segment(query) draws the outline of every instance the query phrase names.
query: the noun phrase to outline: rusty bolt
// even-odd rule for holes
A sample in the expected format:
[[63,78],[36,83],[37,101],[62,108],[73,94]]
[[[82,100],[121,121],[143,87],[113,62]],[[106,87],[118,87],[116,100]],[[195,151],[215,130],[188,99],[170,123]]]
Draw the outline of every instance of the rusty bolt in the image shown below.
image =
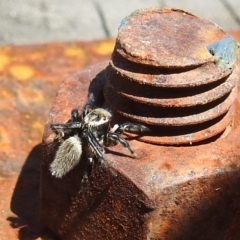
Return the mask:
[[[43,147],[41,189],[41,218],[45,225],[61,238],[70,240],[85,239],[169,239],[239,239],[240,232],[237,228],[240,220],[238,211],[240,198],[238,191],[240,184],[239,160],[240,156],[239,97],[237,90],[239,71],[237,63],[237,45],[225,32],[213,23],[181,10],[171,9],[152,8],[136,11],[121,22],[115,48],[109,65],[105,62],[87,68],[66,79],[60,87],[45,128],[43,139]],[[105,156],[110,165],[119,175],[112,176],[111,171],[103,168],[97,163],[89,178],[89,183],[86,191],[81,191],[81,163],[61,179],[54,179],[49,172],[49,165],[53,160],[57,147],[53,140],[55,136],[48,126],[55,122],[67,122],[72,108],[82,109],[89,94],[95,96],[93,105],[110,108],[114,113],[114,122],[133,121],[149,125],[154,131],[148,135],[136,135],[126,133],[132,148],[138,153],[138,160],[132,158],[123,146],[115,146],[108,149]],[[232,54],[221,54],[223,48]],[[228,56],[227,60],[221,56]]]
[[[238,70],[235,66],[236,60],[231,67],[222,69],[217,65],[207,46],[211,46],[215,41],[226,38],[227,34],[216,25],[204,19],[199,18],[182,10],[153,8],[136,12],[124,19],[121,24],[112,59],[106,73],[107,82],[105,88],[105,97],[110,107],[123,116],[134,121],[158,126],[158,133],[155,138],[145,136],[142,140],[155,143],[177,145],[182,144],[197,143],[216,136],[225,130],[232,120],[232,107],[237,95],[236,83],[238,76]],[[230,48],[237,52],[237,45]]]

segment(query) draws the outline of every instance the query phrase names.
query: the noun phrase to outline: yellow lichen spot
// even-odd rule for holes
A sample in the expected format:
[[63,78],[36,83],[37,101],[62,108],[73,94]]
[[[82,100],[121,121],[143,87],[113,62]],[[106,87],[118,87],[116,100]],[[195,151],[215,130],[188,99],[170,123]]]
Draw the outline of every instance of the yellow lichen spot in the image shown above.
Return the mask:
[[0,52],[0,72],[2,72],[7,65],[8,65],[10,61],[10,57],[7,55],[5,54],[1,54]]
[[77,47],[71,46],[73,47],[68,47],[65,49],[64,50],[64,54],[68,57],[80,58],[84,58],[84,54],[85,54],[83,49],[79,47]]
[[94,50],[98,55],[110,55],[113,51],[115,43],[115,40],[111,39],[112,40],[105,40],[100,42],[95,45]]
[[23,81],[31,79],[35,74],[35,70],[31,67],[27,65],[23,64],[15,64],[17,65],[12,65],[9,69],[9,73],[11,77],[15,78],[15,79]]

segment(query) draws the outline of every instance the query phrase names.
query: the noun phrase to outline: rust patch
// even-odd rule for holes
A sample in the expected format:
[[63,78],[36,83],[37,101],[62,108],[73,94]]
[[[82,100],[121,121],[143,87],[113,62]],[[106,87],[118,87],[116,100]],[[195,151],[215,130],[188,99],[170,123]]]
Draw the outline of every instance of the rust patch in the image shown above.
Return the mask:
[[197,66],[214,60],[205,47],[211,43],[227,36],[225,32],[216,25],[209,21],[179,9],[157,8],[138,10],[122,20],[119,28],[119,32],[115,48],[115,51],[129,60],[134,62],[153,66],[169,68],[184,68],[192,66]]
[[150,85],[150,86],[166,88],[182,88],[200,86],[212,83],[230,75],[232,71],[232,69],[223,70],[217,67],[213,62],[209,62],[200,66],[196,68],[192,68],[183,70],[182,71],[174,69],[168,70],[170,69],[151,67],[152,66],[140,65],[129,61],[125,59],[114,52],[112,56],[112,60],[110,61],[109,76],[114,81],[115,76],[113,75],[118,74],[123,77],[139,84]]

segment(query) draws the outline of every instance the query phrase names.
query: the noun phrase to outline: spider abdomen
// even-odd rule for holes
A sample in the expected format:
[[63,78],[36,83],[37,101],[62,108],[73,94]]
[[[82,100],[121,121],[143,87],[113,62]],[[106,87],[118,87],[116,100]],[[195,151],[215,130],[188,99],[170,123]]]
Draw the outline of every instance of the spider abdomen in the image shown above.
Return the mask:
[[82,152],[82,144],[81,139],[77,136],[79,135],[73,135],[75,136],[70,137],[63,142],[59,147],[56,153],[54,160],[50,165],[50,170],[51,174],[57,178],[61,178],[78,164],[81,158]]

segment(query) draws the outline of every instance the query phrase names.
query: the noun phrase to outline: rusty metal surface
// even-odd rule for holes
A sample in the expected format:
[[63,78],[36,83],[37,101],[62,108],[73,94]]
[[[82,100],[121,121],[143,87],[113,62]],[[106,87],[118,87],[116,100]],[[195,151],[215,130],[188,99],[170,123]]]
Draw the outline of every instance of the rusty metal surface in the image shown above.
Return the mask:
[[[158,130],[159,133],[154,136],[148,135],[139,136],[135,134],[131,133],[126,133],[127,136],[134,138],[136,138],[141,141],[148,143],[166,145],[170,146],[173,145],[177,145],[182,146],[187,145],[191,145],[195,143],[202,143],[206,142],[206,139],[210,139],[216,136],[218,137],[223,136],[229,132],[234,126],[235,122],[234,120],[235,112],[235,106],[232,106],[226,114],[214,121],[208,124],[203,124],[203,126],[200,125],[198,128],[189,126],[185,128],[167,130],[166,128],[162,128]],[[240,107],[238,104],[236,108]]]
[[[167,68],[184,68],[192,66],[197,66],[214,60],[210,53],[207,51],[206,46],[214,42],[227,36],[222,29],[212,22],[202,19],[182,10],[163,8],[154,8],[150,9],[137,10],[129,16],[122,20],[120,26],[115,48],[115,51],[132,62],[155,66],[159,66]],[[194,47],[189,48],[189,45]]]
[[[109,58],[112,51],[113,41],[103,41],[96,42],[76,43],[56,43],[32,46],[14,46],[0,47],[0,139],[0,240],[57,239],[52,234],[38,226],[39,190],[40,161],[41,149],[40,143],[44,124],[59,85],[66,76],[84,66]],[[149,222],[148,226],[153,228],[149,238],[154,237],[154,233],[160,236],[187,239],[188,235],[192,239],[214,239],[221,238],[238,240],[240,219],[238,194],[239,184],[237,159],[238,149],[238,130],[226,139],[222,139],[216,147],[210,147],[202,159],[200,154],[205,153],[206,147],[196,147],[190,152],[185,148],[177,150],[173,147],[154,153],[155,146],[141,144],[134,146],[139,156],[144,156],[146,148],[152,150],[152,159],[157,159],[160,154],[165,157],[158,162],[161,176],[160,181],[164,183],[162,195],[157,198],[165,208],[160,212],[155,212],[156,220],[158,215],[162,216],[161,227],[165,233],[160,233],[158,228],[153,229],[154,223]],[[121,162],[130,173],[137,161],[116,155],[120,152],[128,154],[120,145],[111,149],[114,157],[118,157],[115,161],[116,165]],[[181,182],[178,188],[165,188],[167,181],[165,177],[167,173],[174,178],[181,172],[185,172],[186,182]],[[63,190],[55,188],[53,192],[47,192],[48,188],[42,190],[51,197],[46,204],[50,208],[62,203],[61,197],[51,204],[50,199]],[[66,216],[66,222],[77,213],[74,197],[66,201],[72,213]],[[96,170],[92,177],[107,181],[105,172],[101,176],[101,169],[99,175]],[[59,114],[64,113],[63,121],[69,117],[68,109],[59,110]],[[219,174],[206,184],[207,176],[211,175],[211,171]],[[76,176],[67,187],[71,188],[79,183]],[[169,153],[178,155],[176,164],[171,161]],[[173,225],[185,230],[179,234],[172,230]],[[115,205],[111,202],[106,202],[121,212],[121,203]],[[240,32],[231,32],[233,36],[240,41]],[[190,181],[194,177],[203,176],[202,180]],[[79,230],[74,217],[73,230]],[[155,171],[148,176],[156,179]],[[181,197],[187,197],[187,201],[181,202]],[[83,93],[78,89],[77,94],[83,97]],[[194,214],[199,210],[203,210],[201,215]],[[180,207],[173,209],[166,208],[170,206]],[[166,216],[171,216],[170,221],[166,220]],[[178,216],[181,222],[176,224]],[[188,160],[185,165],[185,160],[188,155]],[[53,226],[56,219],[53,216]],[[109,224],[109,218],[104,223]],[[87,229],[94,232],[94,228]],[[108,156],[112,154],[109,149]],[[138,165],[141,169],[146,167]],[[75,192],[77,199],[79,193]],[[53,213],[50,211],[49,219]],[[214,152],[219,152],[219,157]],[[186,165],[189,161],[192,165]],[[228,170],[224,173],[224,167]],[[76,169],[76,175],[80,172]],[[94,191],[99,188],[95,186]],[[200,195],[205,192],[209,194]],[[132,140],[131,145],[136,141]],[[204,175],[207,171],[209,175]],[[208,231],[210,226],[212,231]],[[92,195],[89,193],[90,200]],[[189,153],[186,157],[185,153]]]
[[[86,101],[90,82],[94,84],[89,88],[94,89],[94,86],[98,86],[104,76],[103,74],[96,77],[97,74],[104,70],[107,62],[95,65],[75,74],[64,81],[59,89],[58,94],[53,104],[49,118],[47,122],[43,139],[43,147],[41,189],[41,219],[51,230],[63,239],[115,239],[117,235],[121,239],[127,238],[136,239],[141,239],[146,227],[144,223],[146,217],[142,212],[150,211],[152,202],[147,200],[145,195],[120,175],[116,178],[109,172],[100,167],[93,171],[93,175],[100,179],[100,182],[90,178],[89,188],[84,192],[81,191],[81,164],[74,169],[68,176],[58,180],[51,176],[49,169],[49,165],[53,158],[56,150],[53,142],[55,135],[49,127],[52,122],[66,122],[69,118],[69,113],[72,108],[77,108],[82,109]],[[134,207],[130,204],[134,201]],[[109,194],[105,199],[107,191]],[[102,91],[99,88],[95,91]],[[94,95],[98,94],[94,91]],[[114,189],[118,189],[117,193]]]
[[[20,170],[26,155],[34,146],[40,143],[43,131],[43,126],[48,115],[51,104],[56,94],[58,88],[63,79],[71,73],[91,63],[97,62],[108,58],[113,48],[114,41],[109,41],[105,41],[80,43],[58,43],[33,46],[5,47],[0,48],[0,113],[2,117],[0,119],[0,129],[1,133],[0,144],[0,154],[2,161],[0,166],[2,174],[5,174],[4,169],[7,175]],[[12,165],[13,169],[7,166],[5,164]]]
[[[144,104],[125,97],[131,87],[119,82],[118,74],[122,75],[120,70],[112,74],[113,64],[106,68],[106,63],[94,65],[72,75],[63,82],[54,101],[44,132],[41,168],[41,221],[60,238],[73,240],[84,239],[204,239],[219,235],[219,229],[215,230],[215,223],[211,218],[228,216],[235,219],[236,214],[227,214],[223,207],[233,198],[238,202],[240,197],[234,193],[235,189],[228,183],[223,184],[222,179],[233,181],[238,181],[240,177],[238,160],[240,156],[240,151],[234,149],[239,145],[239,102],[236,102],[238,86],[237,85],[239,70],[234,62],[227,73],[221,69],[219,79],[214,78],[211,70],[209,78],[212,82],[202,83],[198,89],[190,84],[184,83],[188,88],[182,89],[187,95],[192,86],[191,98],[197,91],[203,99],[198,100],[198,105],[183,106],[189,99],[176,99],[180,96],[172,94],[173,101],[183,101],[183,105],[156,106],[156,101],[147,100]],[[215,25],[185,12],[173,9],[155,9],[136,11],[122,21],[114,51],[131,61],[139,64],[139,69],[143,64],[151,65],[150,73],[157,66],[161,75],[161,68],[169,68],[164,74],[174,74],[185,71],[190,71],[189,77],[197,69],[189,68],[195,66],[201,67],[216,60],[210,53],[206,54],[206,45],[221,39],[227,35]],[[114,121],[120,124],[121,118],[118,114],[124,116],[126,120],[155,126],[148,142],[159,143],[153,136],[162,136],[165,142],[155,145],[141,141],[141,135],[128,135],[131,146],[137,153],[138,159],[132,158],[123,146],[108,147],[105,157],[116,175],[108,168],[103,168],[97,159],[86,186],[82,186],[83,168],[87,158],[83,152],[79,165],[60,179],[54,178],[49,171],[49,166],[53,160],[59,145],[55,140],[56,134],[49,128],[52,123],[67,123],[72,108],[83,109],[89,95],[92,106],[105,107],[114,110]],[[153,38],[153,30],[158,24],[163,31],[170,29],[160,41],[157,33]],[[212,204],[212,198],[217,195],[213,190],[229,189],[228,194],[218,195],[217,205]],[[170,89],[157,86],[153,93]],[[221,93],[216,98],[208,97],[220,89]],[[137,95],[142,97],[140,83],[139,90],[135,80]],[[220,232],[226,235],[228,228],[228,222]],[[189,144],[184,146],[173,147],[174,144]],[[198,222],[197,227],[191,225],[193,220]],[[205,222],[210,222],[214,227],[205,226]],[[161,146],[169,141],[171,146]],[[155,43],[150,45],[149,37]],[[159,58],[160,47],[163,54]],[[132,79],[124,77],[127,82]],[[227,174],[235,175],[233,179]],[[162,134],[163,127],[167,129]],[[198,26],[203,27],[200,32]],[[115,86],[116,80],[120,84]],[[205,215],[210,211],[212,215]],[[192,25],[189,30],[189,21]],[[177,30],[181,30],[179,35]],[[196,36],[192,36],[197,31]],[[200,38],[201,33],[204,37]]]
[[[227,136],[202,145],[185,147],[165,147],[145,143],[133,138],[129,142],[138,155],[138,160],[132,158],[126,149],[121,146],[109,147],[105,156],[111,167],[118,173],[117,177],[111,176],[111,171],[107,170],[96,164],[89,179],[89,184],[85,192],[80,192],[81,172],[81,166],[78,166],[62,179],[54,179],[49,172],[49,165],[53,159],[56,150],[52,144],[53,134],[49,128],[52,121],[64,122],[68,120],[71,109],[77,106],[81,109],[86,99],[78,96],[87,96],[89,84],[93,78],[96,84],[99,79],[95,78],[97,70],[102,73],[104,66],[95,66],[89,71],[80,72],[69,78],[61,85],[46,126],[43,142],[43,148],[41,190],[42,201],[41,218],[48,227],[63,239],[134,239],[219,239],[223,236],[227,239],[236,239],[240,238],[240,233],[237,227],[240,221],[239,212],[239,203],[240,199],[237,190],[240,186],[239,143],[239,108],[236,112],[234,127]],[[239,106],[239,98],[236,106]]]
[[[106,83],[104,89],[104,95],[108,106],[127,120],[147,125],[158,137],[154,138],[156,144],[165,144],[178,145],[182,143],[192,143],[189,138],[195,142],[199,139],[208,139],[220,133],[220,129],[224,131],[223,124],[230,123],[228,117],[232,114],[227,114],[237,97],[237,82],[239,78],[238,55],[238,45],[236,40],[229,36],[212,23],[181,10],[173,9],[152,8],[136,11],[124,19],[120,25],[115,47],[110,64],[106,70]],[[204,57],[199,53],[200,49],[207,51],[213,58]],[[198,35],[206,32],[205,40],[201,39]],[[145,133],[150,137],[148,142],[152,142],[152,133]],[[222,34],[216,33],[217,28]],[[217,118],[220,122],[218,129]]]
[[175,88],[179,88],[200,86],[205,84],[209,84],[215,82],[220,79],[226,77],[230,74],[232,70],[230,69],[223,70],[217,67],[213,62],[209,62],[200,66],[196,68],[188,69],[183,70],[185,71],[179,71],[175,69],[168,70],[160,68],[152,68],[149,66],[140,65],[133,62],[128,61],[114,52],[112,56],[112,60],[110,61],[110,65],[113,69],[112,74],[116,73],[134,82],[141,84],[153,86],[158,87]]
[[[149,86],[144,84],[139,84],[125,79],[124,77],[108,68],[107,75],[108,80],[106,84],[106,91],[111,92],[111,91],[116,92],[119,96],[119,98],[125,98],[132,101],[145,104],[154,106],[171,107],[189,107],[193,106],[202,105],[212,102],[230,93],[236,84],[236,80],[238,77],[239,72],[239,68],[236,68],[233,74],[227,78],[221,78],[213,84],[208,84],[204,83],[203,86],[199,86],[199,88],[191,86],[192,87],[178,88],[174,89],[170,88],[162,88],[153,86]],[[187,81],[185,84],[188,85]]]
[[[120,114],[128,119],[135,121],[152,125],[165,126],[181,126],[192,125],[202,123],[213,119],[226,113],[234,102],[236,98],[237,94],[237,88],[235,87],[227,97],[221,102],[215,100],[214,105],[207,105],[200,108],[194,108],[190,109],[186,108],[181,109],[173,108],[168,108],[160,109],[149,105],[143,106],[135,102],[131,102],[119,97],[115,92],[111,92],[107,87],[105,90],[105,96],[110,107]],[[115,98],[115,102],[111,101]]]
[[44,126],[52,103],[60,84],[66,76],[90,64],[109,59],[114,45],[114,40],[104,40],[92,42],[58,43],[30,46],[12,46],[0,47],[0,240],[12,240],[19,239],[24,240],[43,239],[48,240],[56,238],[39,224],[39,190],[41,143]]

